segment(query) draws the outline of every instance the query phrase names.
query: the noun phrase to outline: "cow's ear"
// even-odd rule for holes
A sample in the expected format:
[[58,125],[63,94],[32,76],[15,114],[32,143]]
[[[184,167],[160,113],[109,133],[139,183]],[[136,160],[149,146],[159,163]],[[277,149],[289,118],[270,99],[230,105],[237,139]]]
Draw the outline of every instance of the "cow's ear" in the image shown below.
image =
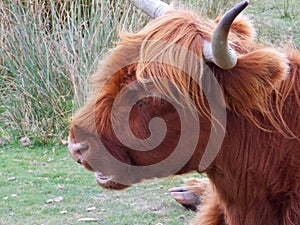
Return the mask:
[[260,49],[239,57],[236,67],[226,72],[220,73],[219,75],[224,89],[226,101],[228,107],[243,114],[249,114],[250,111],[255,110],[265,113],[267,112],[269,106],[271,93],[276,93],[278,90],[282,81],[288,76],[288,61],[286,55],[279,52],[274,49]]

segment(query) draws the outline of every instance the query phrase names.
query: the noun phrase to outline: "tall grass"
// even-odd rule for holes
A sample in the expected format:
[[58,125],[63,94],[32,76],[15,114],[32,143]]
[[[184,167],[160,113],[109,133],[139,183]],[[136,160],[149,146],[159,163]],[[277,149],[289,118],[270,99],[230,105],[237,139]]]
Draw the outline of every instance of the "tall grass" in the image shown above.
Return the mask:
[[191,9],[206,17],[210,18],[214,18],[221,15],[237,3],[241,1],[239,0],[228,1],[222,0],[178,0],[173,3],[179,7],[181,2],[183,8]]
[[[61,138],[66,136],[69,118],[74,110],[84,103],[87,85],[87,78],[95,69],[97,63],[114,44],[117,39],[118,29],[124,29],[132,31],[138,30],[146,24],[149,18],[139,11],[134,9],[127,0],[76,0],[72,1],[62,0],[33,0],[29,1],[17,0],[5,0],[0,2],[0,133],[0,137],[8,134],[17,138],[26,135],[42,142],[47,142],[53,139]],[[193,9],[204,15],[212,18],[218,16],[238,1],[208,0],[174,0],[175,7]],[[269,32],[265,26],[258,31],[264,35]],[[290,4],[283,9],[292,9],[290,0],[284,0]],[[298,27],[299,21],[293,19],[293,26]],[[294,38],[298,44],[300,39]]]
[[71,116],[73,107],[83,102],[86,91],[86,77],[94,71],[95,64],[112,45],[117,38],[117,31],[123,23],[128,28],[138,27],[140,23],[137,12],[131,11],[128,2],[124,0],[114,1],[79,0],[73,1],[51,1],[40,1],[36,4],[17,1],[0,2],[1,35],[0,33],[0,68],[1,108],[5,109],[0,112],[0,119],[6,128],[13,129],[17,137],[24,135],[31,136],[43,142],[47,142],[54,137],[65,136],[68,117]]
[[[92,74],[96,66],[96,62],[112,47],[117,39],[118,29],[138,30],[148,21],[145,15],[131,8],[128,0],[113,0],[109,1],[97,0],[85,0],[63,1],[54,0],[46,1],[41,0],[29,1],[15,0],[11,1],[1,1],[0,6],[0,17],[1,21],[0,34],[0,90],[1,94],[0,101],[1,105],[0,116],[2,134],[7,130],[13,130],[15,138],[26,135],[46,143],[53,138],[65,137],[67,130],[68,120],[74,109],[81,105],[84,101],[87,85],[87,77]],[[196,1],[188,1],[189,5],[194,5]]]

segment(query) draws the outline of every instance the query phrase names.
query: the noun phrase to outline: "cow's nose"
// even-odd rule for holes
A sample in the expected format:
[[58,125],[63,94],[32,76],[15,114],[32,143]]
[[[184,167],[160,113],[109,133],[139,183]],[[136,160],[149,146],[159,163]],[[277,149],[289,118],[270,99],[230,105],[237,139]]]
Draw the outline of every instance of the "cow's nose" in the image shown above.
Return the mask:
[[81,164],[83,159],[83,152],[88,149],[88,145],[84,143],[76,143],[75,139],[69,137],[68,142],[68,149],[71,156],[76,162]]

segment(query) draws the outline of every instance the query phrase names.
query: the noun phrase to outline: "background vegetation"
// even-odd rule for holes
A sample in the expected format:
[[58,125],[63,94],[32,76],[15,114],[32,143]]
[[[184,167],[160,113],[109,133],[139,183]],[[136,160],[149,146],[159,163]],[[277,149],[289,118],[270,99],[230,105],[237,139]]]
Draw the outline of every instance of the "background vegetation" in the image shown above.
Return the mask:
[[[172,200],[167,192],[168,188],[181,184],[182,178],[171,178],[144,182],[122,192],[108,192],[96,187],[93,174],[81,168],[71,160],[65,148],[60,146],[58,140],[66,137],[68,119],[72,114],[85,100],[86,87],[86,79],[95,69],[97,63],[114,44],[117,39],[118,30],[123,29],[134,31],[138,30],[146,24],[149,18],[130,6],[128,0],[48,0],[2,0],[0,4],[0,174],[0,224],[86,224],[78,219],[91,218],[97,219],[97,224],[146,224],[186,224],[193,213],[186,211]],[[262,43],[282,46],[291,41],[300,48],[300,10],[297,0],[251,0],[246,13],[254,22],[258,34],[257,39]],[[194,0],[174,1],[175,7],[191,8],[212,19],[233,5],[237,0],[230,1]],[[28,147],[20,147],[17,141],[24,136],[28,136],[32,141]],[[47,146],[37,144],[50,142]]]
[[[114,44],[117,39],[118,30],[124,29],[135,32],[145,25],[148,20],[146,16],[131,7],[129,1],[121,0],[102,1],[98,0],[77,0],[73,1],[61,0],[33,0],[29,1],[15,0],[0,1],[0,19],[1,23],[0,32],[0,135],[4,139],[28,136],[39,142],[46,143],[66,135],[68,120],[74,110],[84,102],[86,90],[86,79],[95,69],[97,63]],[[292,40],[299,46],[299,8],[294,0],[277,1],[279,0],[263,1],[252,0],[246,13],[253,19],[258,30],[258,41],[269,42],[279,45]],[[174,2],[175,7],[193,8],[203,15],[213,18],[222,13],[238,1],[184,0]]]
[[0,2],[1,31],[0,36],[0,55],[1,113],[0,117],[4,127],[2,131],[13,130],[15,136],[22,136],[26,135],[45,143],[66,133],[68,118],[72,113],[72,109],[83,100],[86,89],[86,79],[93,71],[97,62],[114,43],[117,38],[117,30],[125,26],[130,29],[133,27],[137,28],[144,24],[136,17],[139,17],[137,13],[129,7],[128,1],[95,1],[91,0],[61,1],[52,0],[48,1],[15,1]]

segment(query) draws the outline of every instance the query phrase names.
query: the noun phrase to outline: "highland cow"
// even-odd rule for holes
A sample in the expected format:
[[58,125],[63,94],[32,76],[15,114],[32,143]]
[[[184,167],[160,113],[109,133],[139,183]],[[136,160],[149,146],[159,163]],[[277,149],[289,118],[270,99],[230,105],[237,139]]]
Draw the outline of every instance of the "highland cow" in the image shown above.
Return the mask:
[[[300,54],[292,45],[285,48],[265,47],[255,41],[253,26],[246,18],[236,16],[248,5],[247,1],[241,2],[219,19],[212,21],[202,18],[191,12],[176,10],[157,0],[150,0],[146,8],[134,1],[136,5],[155,18],[138,33],[120,33],[120,41],[99,66],[91,81],[91,92],[86,103],[72,118],[69,139],[69,150],[72,157],[86,168],[94,172],[99,186],[110,189],[123,189],[137,182],[154,177],[162,177],[194,171],[206,174],[209,180],[196,184],[197,194],[201,201],[196,217],[191,224],[217,225],[300,225]],[[172,188],[172,193],[178,201],[182,195]]]

